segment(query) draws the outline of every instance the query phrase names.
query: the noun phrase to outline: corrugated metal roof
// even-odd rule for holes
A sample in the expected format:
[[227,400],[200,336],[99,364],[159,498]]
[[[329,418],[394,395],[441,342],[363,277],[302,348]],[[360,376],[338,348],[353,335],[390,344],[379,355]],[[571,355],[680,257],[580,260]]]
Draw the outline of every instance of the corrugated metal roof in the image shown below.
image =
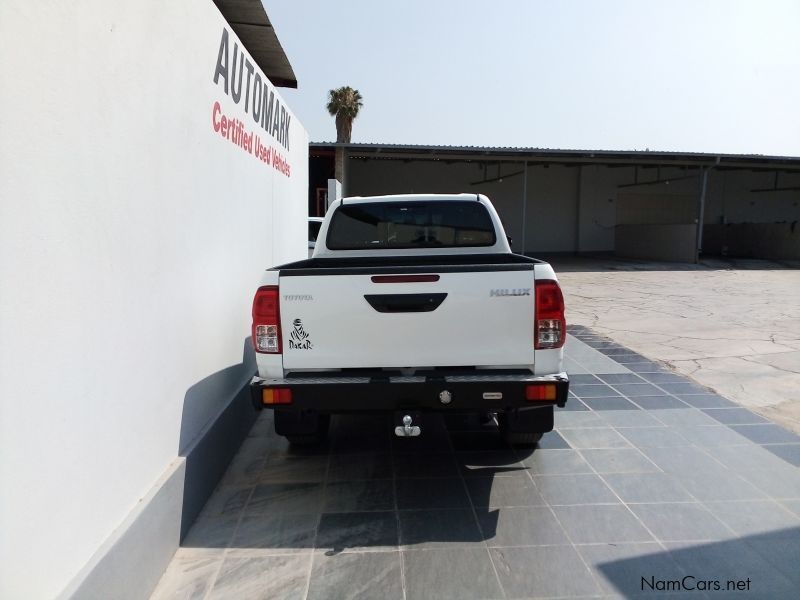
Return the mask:
[[217,7],[255,61],[273,84],[280,87],[297,88],[297,81],[294,72],[260,0],[213,0]]
[[800,157],[746,154],[637,150],[560,149],[533,147],[477,146],[430,145],[363,143],[338,144],[334,142],[310,142],[310,148],[335,148],[343,145],[349,152],[360,151],[374,153],[394,152],[401,153],[436,154],[503,155],[531,156],[536,157],[601,159],[606,158],[620,158],[656,160],[663,159],[675,160],[680,159],[696,162],[725,162],[746,161],[781,163],[800,167]]

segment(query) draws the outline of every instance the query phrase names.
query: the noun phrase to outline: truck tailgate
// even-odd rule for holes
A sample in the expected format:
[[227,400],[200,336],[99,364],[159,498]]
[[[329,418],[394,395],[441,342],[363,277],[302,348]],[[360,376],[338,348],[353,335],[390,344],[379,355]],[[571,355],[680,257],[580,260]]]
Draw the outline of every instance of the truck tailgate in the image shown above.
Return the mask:
[[[533,365],[534,273],[532,265],[498,265],[493,269],[460,270],[416,272],[405,275],[395,270],[385,275],[365,273],[359,269],[351,275],[346,269],[334,274],[305,274],[298,272],[282,272],[280,278],[280,302],[284,370],[356,368],[475,366],[510,366]],[[409,277],[423,281],[406,281]]]

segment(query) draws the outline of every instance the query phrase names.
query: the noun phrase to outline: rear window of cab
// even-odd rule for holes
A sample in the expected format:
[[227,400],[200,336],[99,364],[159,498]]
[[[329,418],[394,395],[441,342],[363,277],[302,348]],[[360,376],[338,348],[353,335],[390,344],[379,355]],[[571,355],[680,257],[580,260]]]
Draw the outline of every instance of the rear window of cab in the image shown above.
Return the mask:
[[406,203],[400,202],[345,204],[337,209],[333,215],[328,230],[326,242],[327,248],[334,250],[390,249],[481,247],[493,246],[496,242],[494,227],[488,211],[479,201],[415,201]]

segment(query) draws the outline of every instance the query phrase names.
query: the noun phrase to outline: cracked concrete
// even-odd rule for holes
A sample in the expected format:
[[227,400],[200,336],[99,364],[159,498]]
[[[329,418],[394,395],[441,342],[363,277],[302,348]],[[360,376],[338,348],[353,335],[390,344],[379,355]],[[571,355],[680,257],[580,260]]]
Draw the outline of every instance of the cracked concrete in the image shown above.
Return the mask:
[[768,261],[709,261],[699,265],[686,265],[605,259],[552,258],[551,262],[558,273],[566,297],[568,322],[587,326],[652,359],[664,362],[677,372],[689,376],[702,385],[795,431],[800,433],[800,272],[795,265],[784,265]]

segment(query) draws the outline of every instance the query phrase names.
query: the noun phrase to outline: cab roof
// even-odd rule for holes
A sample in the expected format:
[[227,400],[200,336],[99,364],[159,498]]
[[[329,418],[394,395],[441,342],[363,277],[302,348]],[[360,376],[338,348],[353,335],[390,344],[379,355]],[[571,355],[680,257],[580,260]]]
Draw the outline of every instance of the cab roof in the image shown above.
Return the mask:
[[372,196],[359,196],[345,197],[341,201],[346,204],[351,204],[379,202],[404,202],[427,201],[485,201],[486,197],[480,194],[470,193],[462,193],[460,194],[407,194]]

